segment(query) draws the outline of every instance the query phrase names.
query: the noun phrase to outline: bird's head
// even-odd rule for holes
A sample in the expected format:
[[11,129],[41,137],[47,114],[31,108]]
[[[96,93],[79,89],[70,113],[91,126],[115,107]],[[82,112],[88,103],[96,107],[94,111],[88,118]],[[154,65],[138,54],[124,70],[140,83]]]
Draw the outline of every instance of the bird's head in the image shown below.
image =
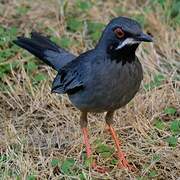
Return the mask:
[[102,46],[111,51],[111,50],[116,51],[120,51],[124,49],[129,50],[127,49],[132,49],[133,46],[135,51],[136,49],[141,42],[152,42],[153,40],[151,36],[142,32],[142,29],[140,25],[137,21],[124,17],[117,17],[110,21],[110,22],[106,27],[99,42],[98,46]]

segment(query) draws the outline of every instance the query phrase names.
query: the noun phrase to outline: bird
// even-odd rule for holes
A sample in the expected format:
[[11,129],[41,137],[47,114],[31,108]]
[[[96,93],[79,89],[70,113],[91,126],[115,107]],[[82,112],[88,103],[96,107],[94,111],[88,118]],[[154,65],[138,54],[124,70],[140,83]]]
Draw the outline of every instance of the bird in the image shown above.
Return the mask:
[[[17,45],[25,49],[53,68],[57,73],[52,83],[52,88],[50,92],[60,94],[67,94],[71,102],[80,112],[80,126],[82,130],[83,137],[83,141],[85,145],[87,158],[91,158],[92,154],[92,149],[89,140],[87,115],[91,112],[100,113],[106,113],[105,120],[116,146],[118,161],[118,167],[122,168],[131,169],[132,167],[126,158],[126,156],[121,147],[121,143],[113,126],[113,116],[115,111],[129,103],[139,90],[141,82],[143,78],[143,71],[141,63],[136,55],[136,51],[139,45],[143,42],[153,42],[153,36],[143,32],[141,25],[135,20],[128,17],[120,16],[112,19],[106,26],[103,31],[99,40],[93,49],[91,49],[77,56],[58,46],[47,37],[37,32],[32,32],[30,38],[22,36],[19,37],[13,42]],[[105,168],[97,165],[95,159],[90,166],[98,172],[106,172]]]

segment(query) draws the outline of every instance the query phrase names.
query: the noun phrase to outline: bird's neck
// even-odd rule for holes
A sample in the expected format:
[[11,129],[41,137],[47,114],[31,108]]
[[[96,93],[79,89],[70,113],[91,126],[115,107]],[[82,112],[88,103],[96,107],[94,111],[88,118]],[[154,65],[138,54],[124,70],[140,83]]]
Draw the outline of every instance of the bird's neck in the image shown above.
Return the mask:
[[114,43],[102,42],[103,39],[101,39],[96,47],[97,50],[99,50],[107,55],[112,61],[116,61],[117,63],[122,62],[124,65],[127,61],[128,62],[130,63],[134,61],[136,56],[135,53],[136,50],[139,45],[140,44],[129,45],[122,48],[118,50],[116,50],[116,49],[118,45],[119,44]]
[[111,60],[112,61],[116,61],[117,63],[122,62],[122,64],[125,64],[126,62],[130,63],[134,61],[135,61],[136,57],[135,52],[138,46],[138,44],[133,44],[135,45],[127,46],[123,47],[123,48],[118,50],[112,49],[108,49],[107,52],[108,55]]

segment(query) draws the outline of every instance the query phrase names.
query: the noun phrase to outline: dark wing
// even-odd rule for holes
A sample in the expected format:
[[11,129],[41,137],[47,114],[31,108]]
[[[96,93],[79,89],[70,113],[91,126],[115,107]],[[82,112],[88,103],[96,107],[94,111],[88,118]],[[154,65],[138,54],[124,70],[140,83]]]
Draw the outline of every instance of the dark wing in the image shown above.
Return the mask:
[[17,40],[14,40],[14,43],[23,48],[27,50],[34,55],[53,68],[58,71],[64,66],[76,58],[76,56],[72,54],[61,48],[47,38],[36,32],[32,32],[31,34],[31,38],[22,37],[18,37]]
[[84,67],[85,64],[77,58],[78,59],[76,59],[65,66],[64,68],[60,69],[60,70],[54,80],[52,86],[52,93],[54,93],[65,94],[63,93],[73,94],[80,90],[81,90],[85,87],[84,84],[85,77],[84,75],[86,67]]

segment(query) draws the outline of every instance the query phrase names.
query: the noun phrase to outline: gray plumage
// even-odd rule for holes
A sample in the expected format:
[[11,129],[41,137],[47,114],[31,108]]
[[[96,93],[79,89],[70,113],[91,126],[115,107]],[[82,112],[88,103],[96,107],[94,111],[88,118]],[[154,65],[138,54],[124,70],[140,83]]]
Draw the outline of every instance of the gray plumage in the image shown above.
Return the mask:
[[[103,57],[102,52],[96,52],[96,49],[80,56],[72,62],[60,70],[57,76],[54,81],[52,91],[58,93],[68,93],[70,99],[73,104],[79,109],[83,111],[100,112],[114,110],[128,103],[134,96],[138,90],[142,79],[142,68],[140,63],[138,59],[137,59],[131,63],[128,63],[123,67],[122,62],[116,63],[116,61],[111,61],[111,59],[107,57],[106,53]],[[78,87],[78,92],[69,92],[70,90],[72,91],[73,87],[75,91]]]
[[[36,33],[32,33],[31,39],[21,37],[16,40],[15,43],[31,52],[58,71],[58,73],[53,82],[52,88],[52,92],[63,94],[67,93],[71,101],[76,107],[82,111],[102,112],[107,111],[111,111],[126,105],[134,96],[138,90],[143,76],[142,67],[138,59],[135,55],[136,50],[141,41],[152,41],[151,37],[145,34],[143,34],[140,25],[135,21],[124,17],[120,17],[112,20],[106,27],[96,47],[93,49],[84,53],[77,57],[59,47],[44,37]],[[119,28],[124,33],[123,37],[119,38],[117,33],[115,30]]]

